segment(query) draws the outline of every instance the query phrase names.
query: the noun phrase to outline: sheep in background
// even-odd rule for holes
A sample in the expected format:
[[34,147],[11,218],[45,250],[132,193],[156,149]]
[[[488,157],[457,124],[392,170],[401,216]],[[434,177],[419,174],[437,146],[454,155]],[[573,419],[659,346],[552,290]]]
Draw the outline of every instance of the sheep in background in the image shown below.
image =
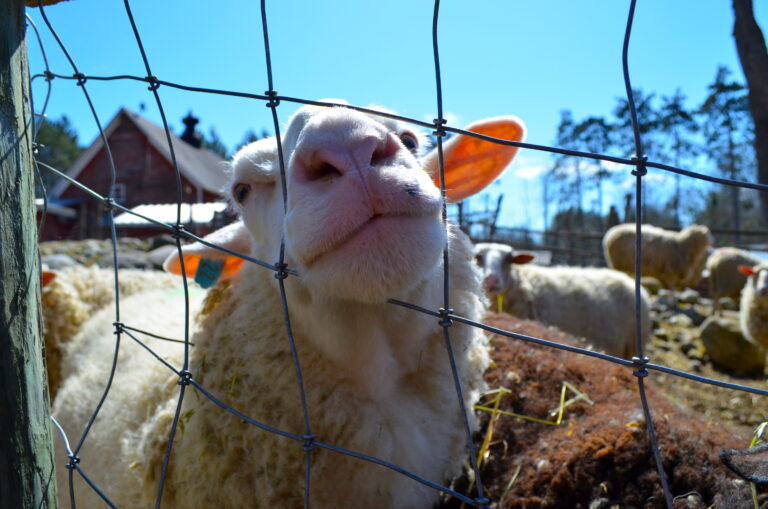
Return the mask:
[[[521,318],[533,319],[585,338],[594,346],[612,355],[629,358],[636,354],[635,296],[634,281],[623,273],[610,269],[602,268],[557,266],[546,267],[529,264],[533,259],[533,255],[515,252],[509,245],[490,243],[478,243],[475,247],[475,258],[483,273],[483,280],[486,293],[494,305],[498,298],[503,304],[503,310]],[[648,342],[650,331],[649,303],[646,291],[641,288],[640,318],[643,344]]]
[[747,277],[746,283],[742,291],[740,306],[740,324],[743,335],[751,342],[764,348],[768,349],[768,262],[763,262],[754,266],[741,265],[740,269]]
[[[72,340],[81,329],[84,323],[98,310],[106,308],[114,303],[115,270],[76,265],[55,271],[43,270],[43,286],[41,302],[49,390],[52,402],[63,377],[61,361],[65,345]],[[122,297],[152,289],[180,289],[182,282],[178,276],[157,271],[147,271],[131,269],[122,269],[119,273],[119,290]],[[114,308],[111,311],[114,318]]]
[[721,298],[730,297],[739,302],[741,291],[745,284],[748,276],[740,270],[739,266],[757,266],[762,259],[746,251],[733,247],[722,247],[717,249],[707,258],[706,267],[709,274],[709,285],[710,295],[714,302],[714,313],[720,315],[719,302]]
[[[406,124],[346,109],[306,106],[292,115],[283,138],[288,201],[285,213],[275,139],[262,139],[241,149],[235,157],[229,192],[243,220],[212,234],[205,240],[266,260],[276,260],[284,236],[287,266],[300,274],[284,279],[292,328],[300,361],[312,431],[318,440],[386,460],[434,482],[445,482],[460,473],[466,452],[464,426],[439,319],[388,303],[391,297],[433,309],[443,307],[443,247],[450,250],[450,304],[457,314],[478,321],[483,311],[480,277],[472,262],[472,245],[458,227],[442,228],[440,192],[436,186],[437,156],[434,151],[420,161],[415,157],[419,138]],[[185,248],[183,264],[190,277],[204,260],[220,262],[221,279],[211,290],[199,314],[189,368],[194,380],[228,405],[261,422],[300,436],[306,433],[296,377],[284,321],[277,278],[273,272],[199,243]],[[222,410],[203,394],[188,394],[181,410],[183,426],[176,435],[162,503],[168,507],[302,507],[304,499],[305,444],[263,431]],[[113,387],[82,449],[80,466],[118,507],[153,506],[178,393],[178,378],[130,341],[125,341]],[[425,508],[437,502],[438,492],[387,468],[315,446],[311,454],[311,504],[317,508]],[[460,200],[492,182],[507,165],[517,149],[456,135],[443,145],[448,199]],[[88,371],[71,375],[60,390],[53,413],[70,434],[79,433],[101,394],[110,358],[88,362]],[[482,374],[489,362],[485,337],[479,329],[457,323],[449,329],[466,409],[484,387]],[[109,351],[110,317],[100,316],[72,342],[84,344],[77,352]],[[520,140],[525,128],[513,117],[502,117],[470,125],[468,129],[504,139]],[[134,295],[123,302],[130,309],[143,307],[159,327],[177,327],[179,317],[149,296]],[[78,497],[96,505],[97,497],[76,475]],[[59,493],[68,494],[66,469],[59,469]],[[165,263],[169,271],[180,272],[180,260],[174,255]],[[178,354],[165,347],[162,354],[178,366]]]
[[[701,278],[701,273],[708,255],[712,248],[713,240],[708,227],[700,225],[691,225],[678,232],[667,230],[650,225],[642,224],[642,257],[641,276],[648,276],[656,278],[665,286],[672,289],[679,289],[696,286]],[[610,228],[603,237],[603,247],[607,266],[633,276],[635,272],[635,242],[636,237],[635,224],[625,223]]]

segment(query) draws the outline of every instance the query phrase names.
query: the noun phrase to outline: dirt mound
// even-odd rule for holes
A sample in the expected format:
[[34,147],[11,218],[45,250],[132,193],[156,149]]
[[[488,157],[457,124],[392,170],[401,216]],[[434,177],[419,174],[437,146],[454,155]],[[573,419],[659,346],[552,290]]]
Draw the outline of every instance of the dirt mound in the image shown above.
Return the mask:
[[[490,446],[482,460],[481,473],[487,495],[496,507],[523,509],[554,509],[661,508],[666,506],[642,410],[637,383],[631,369],[595,359],[499,336],[492,336],[494,366],[485,376],[492,388],[504,386],[511,391],[501,399],[500,409],[518,414],[549,420],[555,419],[551,412],[559,407],[563,381],[588,397],[567,406],[562,422],[558,427],[501,415],[495,419]],[[654,372],[645,379],[646,390],[675,507],[698,508],[753,508],[749,487],[723,466],[717,455],[721,448],[746,448],[751,437],[742,430],[730,430],[715,422],[708,422],[689,410],[674,405],[654,387]],[[484,323],[503,329],[571,345],[584,346],[578,339],[533,321],[523,320],[504,314],[490,314]],[[477,439],[478,449],[491,420],[489,412],[481,412],[483,428]],[[475,494],[465,478],[457,487],[460,491]],[[448,501],[443,507],[459,507],[460,503]],[[761,507],[768,507],[768,500],[761,500]],[[566,399],[572,398],[576,393],[568,392]]]

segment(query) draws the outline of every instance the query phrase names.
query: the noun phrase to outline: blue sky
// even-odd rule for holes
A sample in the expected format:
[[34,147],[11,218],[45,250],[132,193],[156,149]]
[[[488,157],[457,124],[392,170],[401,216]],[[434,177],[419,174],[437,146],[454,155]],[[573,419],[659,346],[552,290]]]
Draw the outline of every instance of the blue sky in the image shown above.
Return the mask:
[[[577,120],[592,115],[609,115],[618,97],[624,96],[621,53],[629,2],[618,0],[573,1],[519,0],[463,2],[443,0],[440,11],[439,38],[445,117],[457,128],[484,117],[513,113],[526,121],[530,143],[553,145],[561,110],[570,109]],[[436,116],[436,98],[432,43],[433,2],[397,0],[380,1],[266,1],[275,88],[282,95],[312,99],[343,98],[357,105],[380,104],[412,118],[430,120]],[[259,2],[141,1],[130,4],[154,75],[163,80],[189,85],[262,94],[267,87]],[[743,79],[731,33],[733,18],[729,0],[638,0],[628,60],[633,87],[670,96],[679,87],[693,106],[702,100],[719,64],[729,67],[738,79]],[[146,75],[122,2],[114,0],[75,0],[44,8],[47,15],[81,71],[89,76]],[[269,110],[259,101],[215,96],[160,87],[159,93],[172,128],[179,133],[182,119],[190,110],[201,119],[200,130],[207,133],[212,126],[231,150],[249,129],[273,131]],[[508,172],[482,197],[471,199],[470,208],[481,208],[499,193],[505,194],[500,224],[541,226],[540,188],[535,175],[551,161],[548,155],[524,149]],[[103,125],[123,106],[138,112],[144,103],[144,115],[159,125],[160,115],[146,84],[126,81],[86,82]],[[90,143],[98,133],[81,90],[70,80],[53,80],[48,115],[54,119],[66,113],[78,131],[81,143]],[[43,22],[38,8],[27,10],[39,28],[52,72],[69,75],[73,72]],[[30,71],[33,75],[44,70],[37,41],[29,34]],[[755,1],[757,19],[764,31],[768,26],[768,2]],[[41,105],[47,88],[40,78],[32,86],[36,107]],[[283,123],[297,105],[283,103],[278,110]],[[616,188],[605,203],[621,205],[623,192]]]

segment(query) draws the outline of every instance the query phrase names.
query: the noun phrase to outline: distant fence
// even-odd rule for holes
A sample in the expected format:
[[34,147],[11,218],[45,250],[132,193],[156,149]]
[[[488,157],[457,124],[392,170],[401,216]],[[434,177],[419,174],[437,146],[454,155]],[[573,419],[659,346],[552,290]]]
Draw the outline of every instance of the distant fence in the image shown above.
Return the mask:
[[[432,123],[411,118],[395,117],[418,126],[435,130],[438,146],[442,148],[442,136],[446,133],[458,133],[498,143],[554,153],[613,162],[626,166],[636,178],[636,217],[640,217],[640,205],[643,193],[643,179],[649,167],[725,185],[767,190],[767,186],[712,177],[647,160],[644,155],[629,78],[627,54],[636,1],[630,3],[623,50],[624,77],[634,132],[635,158],[622,158],[490,138],[447,126],[443,113],[437,34],[440,2],[435,0],[432,27],[437,96],[436,117]],[[767,390],[714,380],[655,364],[645,355],[640,332],[640,320],[637,318],[636,355],[633,359],[624,359],[589,350],[564,345],[521,335],[511,331],[500,331],[451,313],[447,297],[441,309],[425,309],[410,303],[390,301],[393,305],[402,306],[434,317],[442,323],[460,322],[518,340],[532,342],[594,358],[599,362],[611,362],[631,369],[637,380],[639,400],[642,406],[667,507],[672,509],[673,502],[662,462],[662,453],[657,444],[655,427],[646,395],[644,380],[650,369],[709,384],[766,396]],[[144,52],[139,31],[133,20],[128,0],[125,5],[146,71],[146,76],[87,76],[81,72],[67,51],[66,44],[55,36],[71,65],[71,73],[55,73],[49,69],[32,77],[47,80],[50,87],[52,81],[68,81],[81,88],[104,142],[108,146],[99,115],[91,102],[87,89],[88,81],[134,80],[147,83],[160,111],[166,132],[170,133],[158,91],[158,87],[168,87],[198,93],[206,93],[245,98],[263,102],[272,109],[276,136],[280,136],[280,125],[277,118],[277,108],[281,102],[324,105],[313,101],[278,95],[273,85],[265,4],[262,0],[262,24],[264,36],[264,54],[267,61],[266,92],[262,94],[223,90],[215,90],[175,83],[156,76],[151,71],[148,55]],[[470,460],[477,481],[475,496],[462,494],[379,459],[335,448],[338,453],[354,455],[361,461],[370,461],[399,472],[429,487],[455,497],[470,506],[488,508],[492,502],[486,498],[474,453]],[[308,481],[311,468],[311,450],[315,447],[331,448],[332,444],[323,443],[324,437],[315,437],[309,428],[304,436],[296,436],[269,428],[225,406],[232,413],[252,424],[294,439],[293,446],[306,451]],[[168,367],[179,376],[179,409],[186,388],[195,388],[200,397],[212,397],[194,378],[185,365]],[[70,461],[67,466],[71,476],[79,475],[87,480],[88,461],[80,462],[79,449],[87,438],[87,426],[79,440],[68,442],[79,445],[69,450]],[[282,277],[291,277],[290,268],[286,268],[282,255],[275,263],[244,257],[247,261],[258,264]],[[200,240],[184,229],[179,220],[174,224],[154,223],[175,235],[179,249],[182,239]],[[92,199],[102,201],[109,211],[131,212],[113,198],[85,189]],[[171,445],[179,423],[176,419],[169,437],[165,465],[171,461]],[[639,275],[636,280],[636,315],[640,316],[639,295]],[[111,229],[114,253],[117,258],[116,232],[113,224]],[[117,319],[116,334],[126,333],[126,326]],[[158,486],[157,507],[162,500],[163,475]],[[55,30],[46,17],[43,5],[39,6],[49,30],[55,34]],[[302,394],[301,371],[297,363],[297,384]],[[573,257],[586,256],[591,250],[573,251]],[[310,506],[309,489],[305,489],[304,507]],[[348,107],[376,115],[380,114],[353,105]],[[64,178],[69,178],[51,167],[43,170],[55,172]],[[563,236],[566,243],[576,236],[570,234]],[[642,254],[638,236],[638,265]],[[111,175],[114,182],[116,168],[112,164]],[[104,398],[110,397],[108,385],[104,392]],[[285,294],[281,286],[281,299],[286,304]],[[108,494],[102,494],[105,502],[110,505]],[[597,241],[598,234],[592,234],[590,241]],[[286,311],[286,325],[290,330],[290,322]],[[45,102],[36,98],[35,104],[39,106]],[[448,266],[443,277],[448,281]],[[96,408],[91,423],[100,411]],[[185,336],[185,349],[190,339]],[[467,434],[468,444],[473,439]],[[119,318],[119,306],[115,314]]]
[[[511,245],[520,250],[540,250],[552,252],[552,263],[585,266],[602,266],[606,265],[602,245],[602,238],[605,232],[566,230],[534,230],[521,227],[495,227],[492,232],[485,223],[474,224],[470,221],[465,228],[474,242],[497,242]],[[748,230],[712,229],[716,247],[731,246],[755,252],[768,254],[768,230]],[[663,228],[675,231],[678,229],[672,226]]]

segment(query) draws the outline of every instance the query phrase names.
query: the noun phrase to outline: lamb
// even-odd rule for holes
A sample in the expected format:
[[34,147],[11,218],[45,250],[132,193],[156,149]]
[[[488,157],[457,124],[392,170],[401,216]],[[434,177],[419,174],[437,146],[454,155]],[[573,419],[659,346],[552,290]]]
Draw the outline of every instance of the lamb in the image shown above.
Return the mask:
[[[701,225],[690,225],[679,232],[675,232],[644,224],[642,228],[642,258],[641,275],[657,278],[666,288],[677,289],[695,286],[699,282],[704,264],[714,242],[708,227]],[[607,266],[634,276],[635,270],[635,245],[636,233],[634,224],[626,223],[611,227],[603,237],[603,247]]]
[[[403,123],[341,107],[303,106],[292,116],[282,139],[286,170],[287,202],[285,210],[275,139],[261,139],[235,154],[229,192],[243,219],[210,235],[205,240],[262,260],[277,260],[283,238],[288,269],[298,272],[284,280],[291,326],[300,363],[311,431],[316,440],[385,460],[439,484],[459,474],[467,450],[461,406],[468,409],[484,386],[482,375],[489,362],[485,336],[478,329],[457,323],[448,328],[465,401],[458,402],[440,320],[388,302],[389,297],[433,309],[443,308],[443,247],[449,249],[450,305],[456,314],[478,321],[483,311],[481,284],[468,239],[455,225],[443,228],[435,151],[417,160],[419,136]],[[390,469],[318,446],[264,431],[224,411],[200,392],[185,397],[163,494],[164,507],[291,508],[304,506],[306,447],[311,450],[311,505],[317,508],[425,508],[437,502],[439,492]],[[183,256],[185,274],[192,277],[201,265],[217,265],[222,274],[197,313],[188,368],[195,382],[224,402],[256,421],[302,437],[307,432],[275,273],[204,244],[186,246]],[[131,342],[124,342],[112,390],[81,451],[79,465],[112,502],[122,508],[153,506],[171,424],[177,404],[179,378]],[[55,401],[54,414],[68,434],[79,433],[98,399],[109,362],[110,317],[96,316],[72,343],[84,345],[71,355],[90,355],[89,371],[68,377]],[[491,183],[513,158],[516,148],[456,135],[443,145],[448,200],[460,200]],[[129,296],[123,303],[130,309],[143,306],[158,328],[178,327],[183,313],[169,312],[154,294]],[[515,117],[499,117],[474,124],[467,129],[502,139],[521,140],[525,128]],[[89,508],[101,502],[75,475],[79,503]],[[180,365],[178,349],[163,344],[161,355],[174,365]],[[170,272],[181,273],[181,259],[172,255],[164,265]],[[59,493],[68,494],[66,469],[59,469]],[[96,363],[96,352],[103,352],[106,358]]]
[[757,345],[768,348],[768,262],[763,262],[754,266],[740,265],[740,270],[748,277],[742,292],[740,304],[740,328],[746,339]]
[[[476,261],[483,271],[483,280],[486,293],[492,303],[501,300],[503,310],[521,318],[533,319],[585,338],[593,345],[609,354],[626,358],[636,355],[635,289],[633,280],[621,272],[605,268],[589,268],[562,266],[547,267],[530,264],[534,255],[517,252],[508,245],[492,243],[477,243],[474,250]],[[650,331],[649,299],[645,290],[641,289],[640,315],[642,342],[647,343]]]
[[[43,270],[43,288],[41,297],[47,372],[50,397],[54,399],[63,376],[61,363],[65,346],[81,329],[84,323],[97,311],[109,307],[114,301],[115,273],[113,269],[75,265],[58,271]],[[124,269],[119,272],[119,293],[124,297],[153,288],[170,290],[180,289],[182,282],[178,276],[161,272],[129,269]]]
[[738,302],[742,291],[748,277],[738,268],[743,265],[750,266],[758,265],[762,259],[746,251],[733,247],[723,247],[717,249],[707,258],[706,269],[709,274],[709,285],[710,295],[714,302],[714,313],[720,315],[720,298],[730,297]]

